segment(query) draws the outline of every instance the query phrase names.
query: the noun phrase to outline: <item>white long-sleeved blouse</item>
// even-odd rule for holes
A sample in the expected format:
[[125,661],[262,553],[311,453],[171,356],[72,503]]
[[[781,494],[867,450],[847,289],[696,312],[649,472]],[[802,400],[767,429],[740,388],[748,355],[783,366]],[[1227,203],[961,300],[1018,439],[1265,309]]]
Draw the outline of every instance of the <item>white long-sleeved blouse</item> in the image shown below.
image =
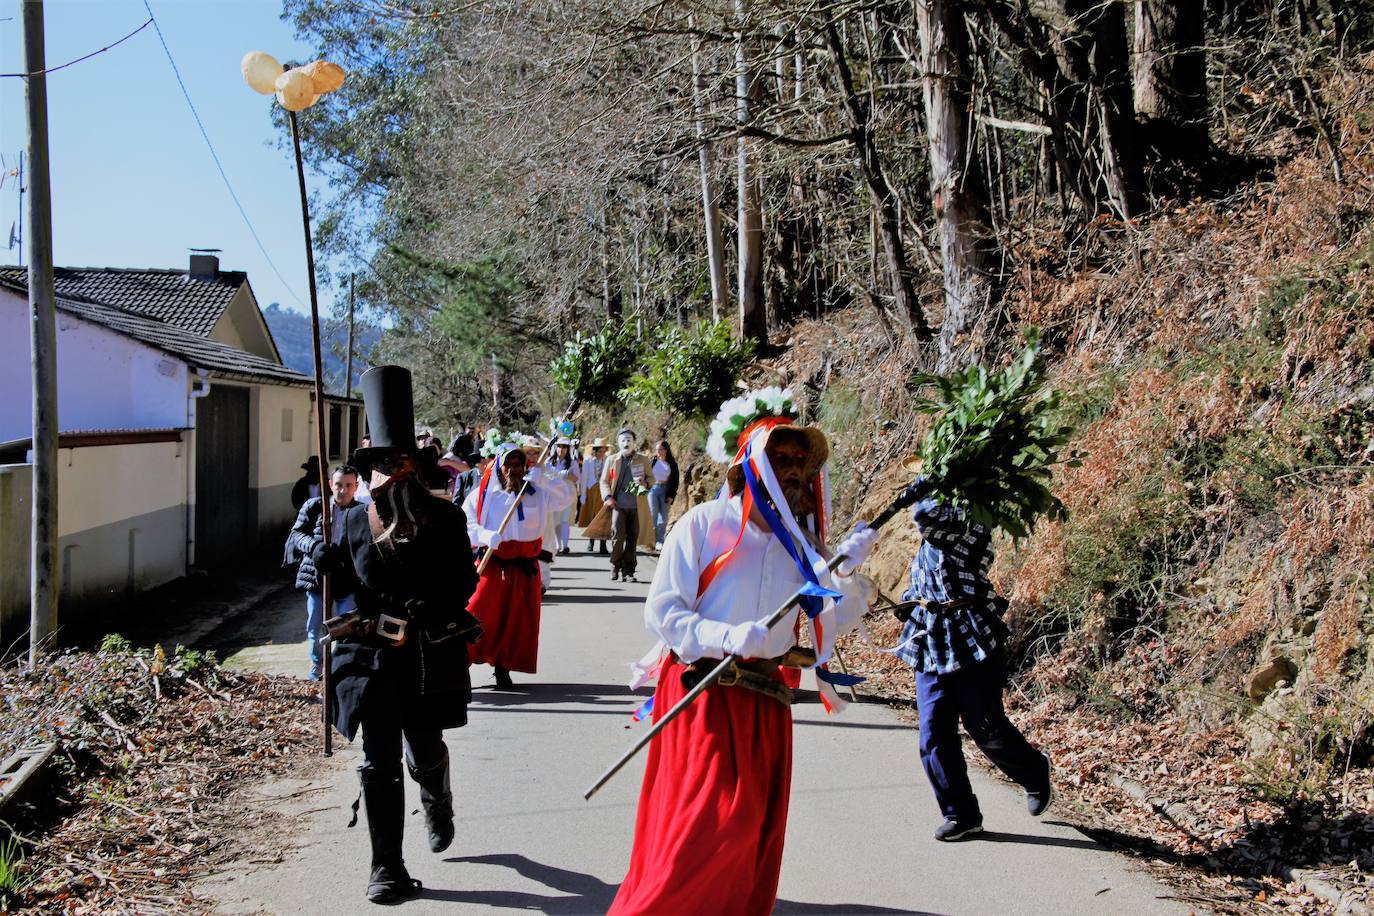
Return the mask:
[[[538,467],[528,472],[533,492],[527,492],[520,505],[520,513],[512,516],[500,540],[530,541],[542,538],[549,515],[569,507],[576,498],[576,490],[572,482],[557,476],[546,474]],[[481,518],[477,517],[476,506],[480,488],[474,488],[465,499],[463,508],[467,517],[469,537],[473,545],[490,547],[492,538],[516,496],[492,480],[483,503]]]
[[[802,585],[803,577],[785,548],[771,533],[750,522],[734,555],[719,571],[703,596],[697,594],[700,576],[713,559],[731,548],[740,532],[741,498],[735,497],[727,501],[715,500],[691,508],[668,533],[645,604],[645,626],[683,661],[689,663],[702,658],[722,658],[725,633],[732,624],[763,620]],[[823,624],[836,636],[856,627],[866,608],[865,597],[857,579],[831,574],[836,588],[845,597],[820,616]],[[782,622],[772,628],[762,657],[779,657],[794,645],[794,627],[799,608],[794,608]]]

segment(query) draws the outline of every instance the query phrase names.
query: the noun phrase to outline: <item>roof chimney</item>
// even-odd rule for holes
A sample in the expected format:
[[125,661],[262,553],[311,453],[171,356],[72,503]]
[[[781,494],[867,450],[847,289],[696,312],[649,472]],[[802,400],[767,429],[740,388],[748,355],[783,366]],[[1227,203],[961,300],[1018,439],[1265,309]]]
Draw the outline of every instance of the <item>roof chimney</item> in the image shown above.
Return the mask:
[[189,263],[188,278],[193,279],[207,279],[212,280],[216,278],[219,270],[219,257],[220,249],[206,248],[192,248]]

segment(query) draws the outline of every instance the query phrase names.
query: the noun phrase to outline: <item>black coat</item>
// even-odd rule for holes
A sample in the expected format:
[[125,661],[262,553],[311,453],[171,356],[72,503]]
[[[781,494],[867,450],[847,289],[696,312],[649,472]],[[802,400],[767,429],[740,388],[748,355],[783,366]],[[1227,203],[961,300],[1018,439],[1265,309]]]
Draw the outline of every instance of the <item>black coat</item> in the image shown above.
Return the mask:
[[[315,548],[322,541],[321,510],[321,500],[317,497],[310,497],[299,509],[296,520],[287,537],[283,559],[283,567],[299,563],[294,586],[301,590],[317,591],[322,588],[312,555]],[[331,519],[337,517],[342,511],[336,506],[332,509]],[[339,597],[337,590],[334,597]]]
[[467,644],[458,637],[434,644],[425,636],[425,623],[442,622],[456,611],[465,611],[477,581],[464,512],[442,499],[432,498],[423,506],[428,519],[412,540],[386,552],[373,544],[366,504],[338,512],[333,523],[344,526],[344,541],[358,579],[356,594],[358,609],[369,618],[384,613],[397,617],[410,617],[405,605],[416,598],[425,602],[424,619],[410,621],[406,644],[398,648],[376,636],[336,642],[331,669],[335,727],[351,740],[363,719],[375,715],[400,717],[402,724],[446,728],[465,726],[471,693]]

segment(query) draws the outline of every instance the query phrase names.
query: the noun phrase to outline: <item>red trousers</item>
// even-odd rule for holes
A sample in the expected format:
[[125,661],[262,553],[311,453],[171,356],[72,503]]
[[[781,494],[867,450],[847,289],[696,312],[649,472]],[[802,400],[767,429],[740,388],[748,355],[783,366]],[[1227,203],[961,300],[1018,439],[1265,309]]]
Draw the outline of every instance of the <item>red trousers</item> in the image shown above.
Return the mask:
[[[469,645],[468,653],[472,664],[489,664],[513,671],[536,674],[541,606],[541,583],[537,565],[542,539],[526,541],[506,541],[499,544],[494,557],[482,574],[467,610],[481,621],[483,632],[481,639]],[[520,560],[514,564],[502,561]]]
[[[608,916],[639,914],[730,914],[765,916],[771,912],[777,892],[790,792],[792,737],[791,708],[759,693],[736,687],[713,686],[686,708],[649,746],[646,770],[639,800],[631,862]],[[660,670],[653,715],[656,720],[683,696],[682,665],[669,658]]]

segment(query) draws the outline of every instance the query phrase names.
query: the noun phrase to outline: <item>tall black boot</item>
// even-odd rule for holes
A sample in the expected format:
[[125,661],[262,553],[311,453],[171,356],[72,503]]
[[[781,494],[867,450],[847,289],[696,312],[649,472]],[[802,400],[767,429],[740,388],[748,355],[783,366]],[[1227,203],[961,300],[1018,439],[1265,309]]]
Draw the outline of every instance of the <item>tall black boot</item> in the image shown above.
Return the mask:
[[416,896],[421,888],[419,882],[411,878],[403,862],[402,845],[404,818],[404,787],[399,772],[392,774],[380,773],[365,766],[359,769],[372,853],[371,869],[366,895],[372,903],[393,903]]
[[455,832],[453,817],[452,795],[450,787],[450,766],[448,750],[444,747],[442,760],[430,768],[424,770],[408,767],[411,776],[419,786],[421,803],[424,812],[430,849],[437,854],[448,848],[454,838]]

